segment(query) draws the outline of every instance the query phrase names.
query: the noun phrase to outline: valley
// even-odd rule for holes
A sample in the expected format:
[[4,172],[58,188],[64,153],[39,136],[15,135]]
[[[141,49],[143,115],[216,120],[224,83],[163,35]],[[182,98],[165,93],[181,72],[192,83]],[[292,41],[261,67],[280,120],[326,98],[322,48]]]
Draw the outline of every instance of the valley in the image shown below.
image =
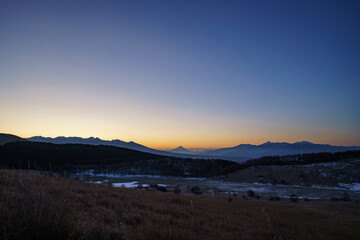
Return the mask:
[[294,196],[303,199],[341,199],[346,192],[352,200],[360,200],[360,160],[353,160],[341,162],[289,166],[291,165],[279,166],[263,166],[251,167],[233,172],[222,176],[207,178],[192,178],[164,176],[138,175],[104,174],[99,173],[95,174],[93,171],[81,172],[71,177],[98,184],[113,185],[120,187],[123,183],[125,187],[147,187],[151,185],[158,185],[166,187],[167,191],[172,191],[176,188],[180,189],[182,193],[186,194],[191,193],[190,189],[195,186],[199,187],[201,192],[206,195],[221,194],[236,194],[240,196],[246,196],[249,191],[253,191],[257,197],[267,199],[272,196],[276,196],[288,199]]
[[323,239],[354,239],[360,234],[357,227],[360,223],[358,216],[360,197],[360,151],[354,151],[302,154],[279,156],[266,156],[241,163],[218,159],[183,158],[153,154],[115,146],[80,144],[60,144],[24,141],[18,138],[8,137],[0,147],[0,222],[4,224],[0,231],[0,235],[7,239],[140,239]]
[[16,136],[5,137],[12,139],[16,142],[8,142],[0,147],[0,166],[3,168],[35,171],[51,175],[64,176],[98,184],[131,187],[144,187],[152,185],[159,185],[165,187],[167,191],[172,191],[176,188],[186,195],[192,187],[198,187],[200,192],[204,194],[235,194],[245,196],[249,191],[253,191],[256,197],[267,199],[273,196],[288,198],[294,196],[305,199],[341,199],[345,193],[353,199],[360,200],[360,151],[352,151],[329,153],[314,153],[280,156],[267,156],[256,159],[252,159],[240,164],[232,161],[217,159],[180,158],[153,154],[114,146],[82,144],[59,144],[25,141],[17,141]]

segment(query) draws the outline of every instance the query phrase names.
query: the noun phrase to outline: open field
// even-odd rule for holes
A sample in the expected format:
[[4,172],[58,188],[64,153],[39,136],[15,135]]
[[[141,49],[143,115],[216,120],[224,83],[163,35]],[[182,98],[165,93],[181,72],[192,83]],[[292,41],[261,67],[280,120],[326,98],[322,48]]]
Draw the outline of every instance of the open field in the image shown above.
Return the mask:
[[254,166],[238,170],[220,177],[223,181],[238,182],[245,182],[252,183],[254,182],[289,185],[305,185],[303,186],[319,185],[338,186],[338,183],[345,183],[347,184],[360,182],[360,161],[359,157],[354,159],[332,162],[328,162],[299,165],[281,165],[259,166]]
[[177,194],[171,192],[163,193],[141,189],[127,189],[83,182],[70,179],[45,176],[37,174],[16,171],[0,170],[0,239],[7,239],[359,239],[360,231],[358,227],[360,223],[360,204],[353,201],[344,201],[332,202],[324,200],[292,202],[288,200],[273,202],[265,200],[243,199],[235,199],[231,201],[224,197],[212,199],[211,197]]
[[80,174],[70,177],[98,184],[112,184],[116,186],[120,186],[124,184],[127,187],[144,187],[157,184],[157,185],[164,186],[170,191],[176,188],[181,189],[183,193],[189,192],[192,187],[197,186],[202,193],[214,193],[215,197],[230,193],[235,193],[239,195],[246,195],[249,190],[253,191],[259,198],[267,199],[271,196],[277,196],[287,198],[295,195],[299,198],[318,199],[342,198],[345,193],[349,195],[352,200],[360,200],[360,188],[359,180],[352,184],[339,182],[340,185],[330,185],[323,182],[323,184],[315,184],[307,181],[307,185],[303,184],[296,185],[290,184],[282,184],[262,183],[256,179],[246,182],[229,181],[229,178],[218,179],[196,178],[167,177],[161,176],[151,176],[137,175],[133,176],[129,175],[109,175],[105,174],[95,175]]

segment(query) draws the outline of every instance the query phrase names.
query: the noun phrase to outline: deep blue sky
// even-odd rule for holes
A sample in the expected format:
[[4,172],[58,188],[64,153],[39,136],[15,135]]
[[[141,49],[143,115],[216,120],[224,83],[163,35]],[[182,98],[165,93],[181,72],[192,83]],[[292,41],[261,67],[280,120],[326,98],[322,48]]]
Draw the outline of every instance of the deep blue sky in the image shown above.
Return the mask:
[[317,142],[360,146],[360,1],[266,1],[0,1],[0,97],[1,131],[27,136],[42,134],[48,136],[66,135],[95,136],[137,141],[155,147],[169,147],[180,145],[191,147],[211,147],[235,145],[246,142],[259,143],[267,140],[278,141],[295,141],[306,140]]

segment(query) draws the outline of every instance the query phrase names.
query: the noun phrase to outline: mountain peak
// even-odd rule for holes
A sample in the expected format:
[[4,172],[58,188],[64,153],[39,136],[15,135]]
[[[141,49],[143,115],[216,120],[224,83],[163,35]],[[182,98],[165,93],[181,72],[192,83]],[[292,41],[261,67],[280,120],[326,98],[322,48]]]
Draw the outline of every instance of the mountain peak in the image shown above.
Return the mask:
[[178,147],[173,150],[188,150],[182,146],[178,146]]
[[296,144],[314,144],[308,141],[300,141],[298,142],[293,143]]
[[182,146],[180,146],[174,149],[169,151],[169,152],[176,153],[189,154],[193,154],[195,153],[187,149]]
[[140,145],[139,144],[133,141],[129,141],[128,144],[134,146]]
[[274,142],[268,141],[260,145],[266,145],[275,144],[279,142]]

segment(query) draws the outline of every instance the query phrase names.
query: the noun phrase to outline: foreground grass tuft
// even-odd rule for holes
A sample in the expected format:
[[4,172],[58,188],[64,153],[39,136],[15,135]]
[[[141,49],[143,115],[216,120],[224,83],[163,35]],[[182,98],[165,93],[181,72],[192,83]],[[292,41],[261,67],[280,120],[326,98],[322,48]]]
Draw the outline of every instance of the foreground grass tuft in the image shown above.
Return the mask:
[[360,208],[359,204],[351,201],[347,202],[332,202],[328,201],[292,202],[286,201],[272,202],[263,200],[215,199],[205,198],[201,195],[197,196],[186,196],[181,194],[152,192],[144,189],[125,189],[102,185],[97,185],[69,179],[44,176],[36,174],[13,171],[0,170],[0,239],[142,239],[278,239],[356,239],[360,234],[358,227],[360,223],[358,215]]

